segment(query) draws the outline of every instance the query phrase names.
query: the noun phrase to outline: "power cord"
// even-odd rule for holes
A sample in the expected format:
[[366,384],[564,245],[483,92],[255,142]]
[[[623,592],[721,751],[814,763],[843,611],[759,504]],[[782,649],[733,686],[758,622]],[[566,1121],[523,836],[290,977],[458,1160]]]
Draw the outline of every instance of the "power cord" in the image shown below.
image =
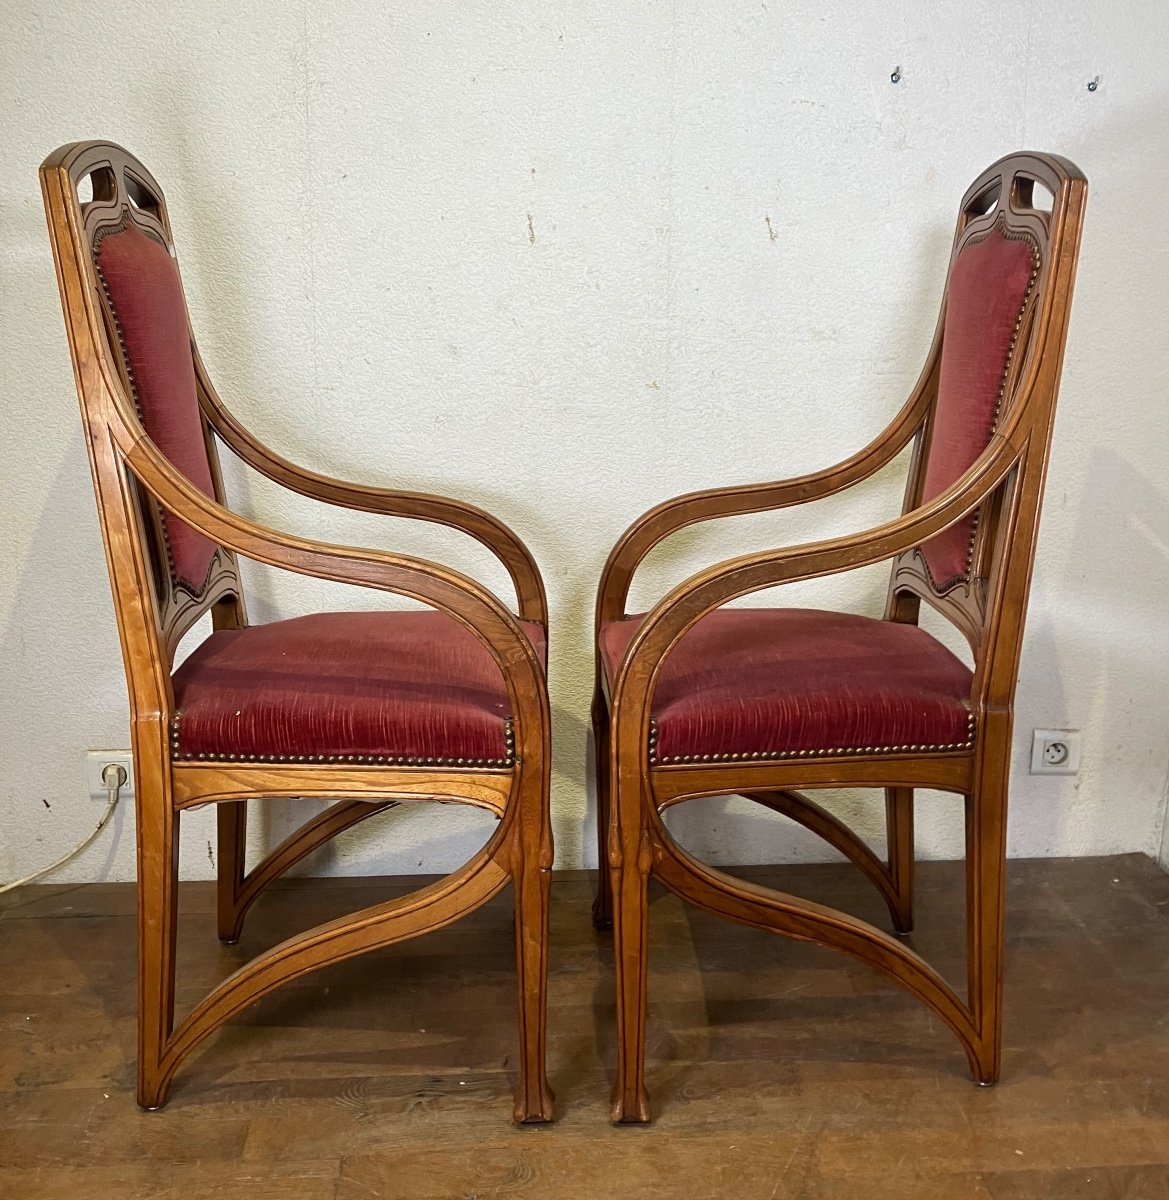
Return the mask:
[[90,846],[110,820],[120,798],[120,790],[127,781],[127,774],[125,768],[116,764],[109,764],[103,770],[102,779],[107,791],[108,805],[102,817],[92,832],[76,847],[52,863],[29,874],[24,877],[0,886],[0,894],[4,893],[34,881],[53,872],[80,854]]

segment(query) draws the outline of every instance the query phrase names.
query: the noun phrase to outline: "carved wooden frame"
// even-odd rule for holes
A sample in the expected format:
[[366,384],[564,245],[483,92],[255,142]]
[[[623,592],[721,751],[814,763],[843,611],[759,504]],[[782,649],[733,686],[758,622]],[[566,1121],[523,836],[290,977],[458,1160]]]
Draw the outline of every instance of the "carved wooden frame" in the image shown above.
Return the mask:
[[[344,483],[304,469],[265,448],[223,406],[191,341],[215,494],[210,498],[177,471],[146,435],[136,408],[113,317],[94,262],[95,237],[113,221],[131,221],[174,253],[164,194],[144,165],[110,142],[83,142],[62,147],[44,160],[40,177],[101,522],[129,691],[137,812],[138,862],[138,1104],[147,1109],[163,1105],[177,1067],[214,1030],[265,993],[312,970],[448,925],[513,883],[521,1054],[514,1114],[516,1121],[551,1121],[554,1103],[545,1069],[549,883],[553,852],[549,807],[549,707],[544,667],[517,620],[548,624],[544,588],[532,557],[511,529],[478,508],[442,497]],[[304,763],[176,762],[171,749],[173,655],[181,635],[209,611],[218,630],[247,624],[236,555],[295,572],[405,596],[446,613],[475,634],[497,663],[509,697],[514,731],[514,763],[505,769]],[[218,932],[225,942],[237,941],[246,912],[263,889],[296,862],[346,828],[394,805],[438,799],[486,808],[500,821],[489,841],[462,868],[419,891],[306,931],[249,961],[210,993],[176,1028],[174,1017],[178,826],[182,810],[210,802],[218,805]],[[263,527],[225,508],[215,443],[217,434],[245,462],[287,488],[332,505],[447,524],[481,541],[505,564],[517,592],[518,616],[469,577],[419,558],[317,542]],[[332,797],[338,802],[304,825],[248,872],[245,868],[245,804],[257,797]],[[177,587],[160,561],[162,510],[172,512],[221,547],[199,596]],[[91,180],[93,198],[82,203],[78,187]]]
[[[833,947],[883,971],[927,1004],[957,1034],[978,1083],[993,1084],[1000,1072],[1005,839],[1013,703],[1027,597],[1086,196],[1086,179],[1072,163],[1056,156],[1021,153],[1004,158],[982,173],[963,197],[951,256],[995,226],[1033,242],[1040,262],[1015,330],[1019,351],[1010,355],[996,427],[983,454],[950,489],[922,505],[923,445],[928,444],[938,381],[946,302],[919,382],[889,427],[867,447],[833,468],[788,481],[691,493],[660,504],[633,523],[610,554],[599,586],[595,630],[625,616],[630,583],[640,562],[664,537],[701,520],[789,507],[838,493],[868,478],[914,442],[902,516],[856,535],[734,558],[690,577],[654,606],[629,644],[610,691],[598,650],[592,721],[597,762],[600,883],[593,916],[599,927],[614,927],[617,991],[618,1061],[612,1104],[613,1121],[642,1122],[650,1119],[645,1060],[648,881],[651,876],[690,903],[738,922]],[[885,619],[915,623],[924,600],[963,631],[974,652],[971,743],[953,748],[904,747],[877,755],[846,748],[834,755],[758,761],[657,764],[651,755],[653,693],[665,658],[695,621],[729,601],[775,585],[832,574],[888,560],[894,562]],[[702,795],[741,794],[802,824],[849,857],[880,890],[899,934],[913,927],[913,790],[916,786],[955,792],[966,799],[968,988],[965,1001],[933,968],[899,939],[848,914],[742,881],[699,861],[671,837],[660,817],[665,808]],[[887,819],[887,861],[883,861],[850,829],[796,788],[884,787]],[[917,546],[977,512],[970,577],[940,592],[933,584]],[[1050,213],[1033,203],[1036,183],[1052,193]]]

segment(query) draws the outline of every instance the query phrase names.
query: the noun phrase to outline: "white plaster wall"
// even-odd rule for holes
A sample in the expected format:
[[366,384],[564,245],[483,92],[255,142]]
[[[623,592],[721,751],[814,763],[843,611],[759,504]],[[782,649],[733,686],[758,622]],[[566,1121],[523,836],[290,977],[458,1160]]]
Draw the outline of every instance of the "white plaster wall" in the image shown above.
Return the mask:
[[[1022,147],[1061,151],[1081,164],[1093,183],[1019,697],[1011,845],[1014,855],[1158,852],[1169,767],[1169,507],[1165,340],[1169,291],[1164,232],[1169,14],[1160,2],[798,3],[752,0],[480,0],[453,5],[365,0],[89,4],[11,0],[0,11],[0,372],[6,429],[0,444],[6,549],[0,587],[0,877],[26,872],[79,840],[101,809],[83,793],[83,751],[128,743],[121,666],[35,172],[47,151],[77,137],[108,136],[139,152],[167,187],[196,330],[222,395],[265,441],[309,466],[366,481],[456,494],[495,510],[529,540],[552,598],[558,865],[594,865],[585,777],[590,608],[603,557],[626,523],[657,499],[693,487],[783,477],[835,462],[878,431],[903,400],[929,343],[957,201],[969,180],[995,156]],[[668,583],[729,552],[854,528],[894,513],[901,485],[891,474],[837,505],[723,524],[673,542],[650,563],[637,594],[647,604]],[[395,872],[450,867],[487,833],[481,816],[430,808],[392,814],[353,833],[310,865],[315,872]],[[319,509],[231,472],[239,507],[268,521],[328,537],[440,556],[504,588],[488,556],[452,534]],[[675,815],[684,838],[716,861],[822,858],[820,845],[780,820],[712,800]],[[255,570],[253,619],[378,599]],[[1026,775],[1026,745],[1033,725],[1082,728],[1086,760],[1076,780]],[[124,810],[111,834],[59,876],[79,880],[133,877],[132,813]],[[958,802],[928,795],[921,804],[920,853],[951,857],[961,852]],[[801,589],[795,599],[880,611],[883,571]],[[210,874],[213,820],[189,817],[183,872]],[[312,805],[274,807],[254,825],[257,841],[271,841]],[[876,797],[840,796],[833,801],[879,837]]]

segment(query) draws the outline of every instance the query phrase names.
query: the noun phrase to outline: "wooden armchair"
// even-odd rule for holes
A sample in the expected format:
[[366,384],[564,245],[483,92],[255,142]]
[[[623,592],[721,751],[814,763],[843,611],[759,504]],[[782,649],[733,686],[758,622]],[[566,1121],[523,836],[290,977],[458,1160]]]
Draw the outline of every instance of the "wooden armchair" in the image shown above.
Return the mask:
[[[978,177],[961,203],[942,312],[928,360],[914,392],[888,429],[867,448],[834,468],[787,482],[702,492],[667,501],[635,522],[616,545],[604,569],[597,606],[597,686],[593,711],[602,869],[594,919],[615,928],[619,1065],[611,1112],[615,1121],[648,1121],[650,1113],[645,1076],[647,882],[652,875],[685,901],[741,923],[834,947],[883,971],[927,1004],[960,1039],[977,1082],[992,1084],[1000,1071],[1005,841],[1013,701],[1034,547],[1086,195],[1086,180],[1074,165],[1053,155],[1019,154],[1001,160]],[[845,913],[746,883],[699,861],[669,836],[662,811],[694,797],[737,793],[805,825],[851,859],[882,892],[898,933],[912,928],[913,790],[920,786],[966,797],[968,988],[964,1000],[903,941]],[[625,612],[631,578],[650,549],[668,535],[700,520],[791,506],[837,493],[873,475],[912,440],[914,449],[902,516],[857,535],[731,559],[688,579],[642,616]],[[810,610],[722,608],[730,601],[774,585],[828,575],[892,559],[892,574],[884,620]],[[883,787],[887,820],[887,861],[883,861],[848,827],[796,788]],[[973,671],[916,623],[922,600],[952,622],[971,644]],[[1043,188],[1052,196],[1049,212],[1035,202]]]
[[[193,345],[163,192],[143,165],[117,145],[89,141],[64,147],[47,158],[40,174],[105,545],[130,697],[137,809],[139,928],[139,1105],[161,1107],[177,1067],[213,1030],[265,994],[308,971],[445,926],[487,901],[511,881],[514,886],[521,1054],[515,1119],[549,1121],[554,1109],[544,1064],[549,885],[553,851],[549,815],[549,719],[545,667],[547,609],[541,578],[527,549],[507,527],[483,511],[453,500],[339,482],[297,467],[259,444],[224,408]],[[456,872],[414,893],[309,930],[253,958],[174,1026],[178,827],[183,810],[210,802],[218,805],[218,932],[226,943],[238,939],[246,912],[266,886],[333,836],[385,808],[430,799],[488,809],[500,822],[486,845]],[[473,580],[426,560],[311,541],[257,525],[226,508],[215,445],[217,436],[252,467],[288,488],[329,504],[447,524],[481,541],[506,565],[517,592],[518,616]],[[254,627],[247,623],[236,555],[299,573],[398,594],[427,605],[427,611],[318,614]],[[302,796],[337,800],[249,870],[245,870],[245,815],[248,798]],[[210,612],[214,632],[174,671],[174,651],[183,634]]]

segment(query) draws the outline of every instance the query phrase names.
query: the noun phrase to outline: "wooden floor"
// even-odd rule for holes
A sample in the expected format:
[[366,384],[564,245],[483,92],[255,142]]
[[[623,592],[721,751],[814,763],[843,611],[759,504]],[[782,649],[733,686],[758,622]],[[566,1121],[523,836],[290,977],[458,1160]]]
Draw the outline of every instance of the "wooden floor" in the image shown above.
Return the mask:
[[[0,904],[0,1197],[114,1200],[240,1196],[252,1200],[486,1200],[491,1197],[587,1200],[610,1196],[782,1200],[1169,1199],[1169,878],[1143,857],[1015,862],[1009,870],[1008,1026],[1003,1083],[991,1090],[971,1085],[961,1051],[947,1031],[883,978],[828,952],[716,921],[660,894],[651,912],[650,1084],[658,1120],[648,1128],[611,1128],[605,1119],[613,1065],[610,941],[588,922],[589,883],[580,876],[558,879],[554,892],[550,1070],[561,1117],[554,1127],[514,1128],[509,1121],[515,1056],[511,920],[507,894],[452,930],[319,973],[265,1000],[220,1034],[180,1073],[168,1108],[146,1115],[133,1106],[133,890],[123,885],[27,889]],[[239,948],[222,949],[215,940],[210,885],[184,885],[181,1008],[245,957],[297,928],[402,891],[401,880],[288,882],[258,904]],[[952,978],[961,978],[961,874],[957,863],[922,865],[918,945]],[[847,867],[756,869],[750,876],[882,920],[880,906]]]

